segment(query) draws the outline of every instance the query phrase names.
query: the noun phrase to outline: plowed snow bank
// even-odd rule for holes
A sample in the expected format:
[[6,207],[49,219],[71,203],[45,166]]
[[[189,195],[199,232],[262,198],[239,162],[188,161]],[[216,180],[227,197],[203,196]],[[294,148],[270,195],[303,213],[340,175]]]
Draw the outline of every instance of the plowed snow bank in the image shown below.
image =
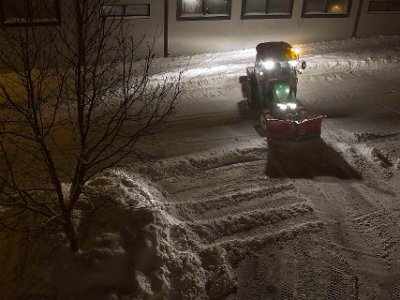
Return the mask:
[[[124,171],[112,170],[98,176],[87,185],[87,207],[82,209],[77,216],[80,237],[83,242],[81,251],[75,255],[71,254],[65,245],[58,244],[55,235],[35,243],[14,236],[8,247],[7,259],[2,259],[2,282],[13,282],[16,286],[0,289],[0,294],[8,299],[38,297],[42,299],[66,298],[83,299],[207,299],[217,299],[234,286],[233,276],[224,262],[224,253],[217,249],[202,252],[180,251],[178,246],[170,239],[170,230],[172,225],[179,226],[179,222],[172,217],[165,211],[163,203],[164,199],[156,187],[136,174]],[[208,283],[207,278],[213,278],[213,284]]]

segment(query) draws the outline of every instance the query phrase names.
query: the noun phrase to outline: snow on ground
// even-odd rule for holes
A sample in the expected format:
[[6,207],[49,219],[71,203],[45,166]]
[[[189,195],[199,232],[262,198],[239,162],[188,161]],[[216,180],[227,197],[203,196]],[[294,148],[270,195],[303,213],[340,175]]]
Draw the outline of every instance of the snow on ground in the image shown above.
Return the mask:
[[[82,225],[80,232],[87,232],[86,243],[80,255],[58,263],[62,268],[49,269],[34,255],[26,257],[26,262],[35,262],[28,272],[8,270],[9,274],[26,274],[19,277],[17,290],[45,299],[58,295],[64,297],[74,295],[82,299],[136,299],[213,299],[217,300],[314,299],[400,299],[400,162],[400,37],[379,37],[298,45],[308,66],[299,83],[299,100],[310,112],[322,112],[328,116],[323,125],[322,139],[300,142],[267,141],[259,130],[258,117],[248,109],[241,80],[246,68],[254,63],[255,49],[212,54],[157,59],[152,80],[156,83],[166,76],[175,76],[184,68],[183,93],[179,109],[164,132],[139,144],[145,158],[100,175],[90,183],[94,203],[106,198],[119,204],[110,212],[99,212],[99,219],[87,228]],[[54,282],[54,273],[63,279]],[[73,276],[79,272],[79,283]]]
[[298,45],[308,65],[299,82],[299,101],[311,112],[326,114],[321,141],[291,142],[266,141],[260,133],[256,116],[246,106],[241,80],[246,68],[254,63],[255,49],[159,60],[165,67],[156,76],[170,76],[176,72],[185,60],[189,60],[183,80],[183,95],[180,109],[167,130],[156,139],[142,146],[153,153],[157,160],[136,167],[160,185],[174,214],[196,238],[196,242],[206,248],[220,247],[227,252],[227,261],[236,271],[238,290],[227,299],[400,299],[400,209],[399,197],[400,119],[400,37],[378,37]]
[[[230,293],[234,286],[234,273],[224,259],[225,254],[222,249],[201,249],[192,241],[190,251],[177,246],[172,240],[172,234],[185,231],[180,224],[165,208],[165,199],[155,185],[130,170],[110,170],[98,175],[86,185],[87,192],[86,207],[80,209],[78,232],[79,238],[83,241],[80,252],[73,255],[65,244],[56,243],[57,238],[51,235],[38,242],[33,243],[16,235],[7,236],[9,247],[1,249],[5,256],[1,258],[3,282],[8,284],[0,286],[1,299],[172,299],[220,299],[220,296]],[[213,278],[213,282],[207,282],[207,278]]]
[[[400,92],[399,66],[400,62],[400,37],[396,36],[389,37],[379,36],[372,38],[322,42],[295,46],[300,48],[303,54],[301,58],[307,61],[307,69],[300,77],[298,98],[309,111],[317,113],[321,112],[327,114],[328,118],[326,125],[331,125],[341,138],[360,147],[365,154],[364,146],[372,149],[371,141],[388,146],[388,154],[395,165],[400,154],[395,145],[399,134]],[[245,68],[254,64],[255,54],[254,48],[230,52],[158,59],[155,64],[157,72],[154,76],[155,81],[164,76],[175,76],[179,70],[185,69],[182,87],[184,91],[179,111],[176,115],[165,137],[155,148],[157,155],[168,156],[189,153],[233,143],[237,140],[247,142],[253,139],[258,139],[260,135],[253,127],[257,118],[248,108],[244,100],[245,92],[240,83],[240,78],[245,75]]]

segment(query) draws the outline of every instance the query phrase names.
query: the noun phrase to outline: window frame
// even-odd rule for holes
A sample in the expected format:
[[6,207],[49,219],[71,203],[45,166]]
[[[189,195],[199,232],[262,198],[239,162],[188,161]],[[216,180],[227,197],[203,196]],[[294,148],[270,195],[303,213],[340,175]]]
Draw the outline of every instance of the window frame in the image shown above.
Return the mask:
[[28,18],[26,22],[16,22],[10,23],[6,22],[6,20],[4,16],[4,1],[7,1],[5,0],[0,0],[0,27],[20,27],[39,26],[60,25],[61,23],[61,11],[60,0],[51,0],[54,2],[55,6],[55,15],[56,15],[54,20],[43,21],[35,21],[35,19],[33,19],[33,13],[32,8],[30,2],[30,0],[22,0],[26,3],[25,4],[28,14]]
[[111,19],[109,18],[126,19],[150,19],[151,15],[151,5],[148,3],[137,3],[133,4],[111,4],[109,5],[105,4],[100,7],[102,8],[106,6],[123,6],[124,8],[124,12],[126,12],[126,7],[131,6],[147,6],[148,8],[148,15],[112,15],[108,16],[103,14],[103,10],[101,10],[101,16],[104,18]]
[[[290,13],[288,14],[268,14],[265,8],[265,14],[261,15],[246,15],[245,9],[246,9],[247,0],[243,0],[242,3],[241,19],[245,20],[246,19],[289,19],[291,18],[293,14],[294,0],[289,0],[291,1],[290,6]],[[269,1],[270,0],[265,0],[265,5],[267,8],[267,1]]]
[[[203,10],[203,15],[187,16],[182,15],[181,10],[182,12],[182,0],[178,0],[177,3],[177,9],[176,16],[178,21],[195,21],[216,20],[230,20],[231,18],[232,4],[232,0],[227,0],[228,2],[228,14],[226,15],[217,15],[213,16],[212,14],[206,15],[205,15]],[[203,5],[205,0],[200,0],[203,1]],[[203,7],[204,9],[204,4]]]
[[400,10],[392,10],[374,11],[375,10],[370,11],[370,7],[372,2],[381,2],[386,3],[386,7],[388,8],[390,3],[393,2],[400,2],[398,1],[388,0],[380,1],[374,0],[370,0],[368,4],[367,13],[370,14],[400,14]]
[[348,0],[347,8],[347,12],[343,13],[328,13],[329,0],[324,0],[325,2],[325,12],[311,13],[307,13],[306,10],[306,5],[308,0],[303,0],[302,14],[302,18],[345,18],[350,16],[351,12],[352,4],[352,0]]

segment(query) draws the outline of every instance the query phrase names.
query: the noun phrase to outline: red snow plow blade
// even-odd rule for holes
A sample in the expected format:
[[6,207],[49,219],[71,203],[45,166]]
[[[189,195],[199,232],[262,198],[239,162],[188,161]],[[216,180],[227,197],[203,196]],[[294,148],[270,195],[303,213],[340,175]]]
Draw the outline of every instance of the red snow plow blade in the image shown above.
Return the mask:
[[302,121],[281,120],[275,119],[267,119],[267,133],[268,137],[273,139],[296,140],[300,140],[318,138],[320,138],[322,121],[325,116],[321,116],[311,119],[306,119]]

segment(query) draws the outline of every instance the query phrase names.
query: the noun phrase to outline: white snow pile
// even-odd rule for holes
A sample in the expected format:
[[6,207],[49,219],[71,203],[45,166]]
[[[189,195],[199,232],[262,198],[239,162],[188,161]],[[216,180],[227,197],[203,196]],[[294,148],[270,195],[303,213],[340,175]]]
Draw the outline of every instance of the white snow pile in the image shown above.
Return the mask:
[[358,150],[356,151],[359,153],[370,162],[377,164],[382,167],[385,168],[395,167],[397,170],[397,164],[392,161],[396,159],[397,158],[392,158],[386,151],[378,149],[378,148],[364,144],[358,144],[360,145],[355,145],[354,148]]
[[103,173],[88,183],[86,204],[90,209],[81,208],[78,218],[79,222],[78,231],[82,244],[81,250],[73,256],[65,244],[57,243],[56,236],[49,236],[41,240],[27,240],[21,237],[12,237],[10,243],[3,247],[3,253],[7,253],[7,258],[0,258],[2,269],[0,294],[11,299],[163,299],[218,299],[231,292],[235,285],[233,273],[230,267],[226,264],[223,250],[215,248],[202,251],[192,244],[190,249],[183,245],[175,245],[170,236],[170,231],[173,225],[175,233],[180,227],[179,222],[166,212],[163,204],[164,198],[155,186],[134,173],[118,170],[112,170]]
[[[395,151],[391,148],[398,149],[398,139],[399,133],[364,132],[357,132],[359,133],[348,134],[342,133],[341,137],[347,138],[347,148],[350,148],[369,162],[382,168],[394,171],[400,170],[400,159],[398,156],[398,151]],[[390,143],[395,146],[390,148]]]

